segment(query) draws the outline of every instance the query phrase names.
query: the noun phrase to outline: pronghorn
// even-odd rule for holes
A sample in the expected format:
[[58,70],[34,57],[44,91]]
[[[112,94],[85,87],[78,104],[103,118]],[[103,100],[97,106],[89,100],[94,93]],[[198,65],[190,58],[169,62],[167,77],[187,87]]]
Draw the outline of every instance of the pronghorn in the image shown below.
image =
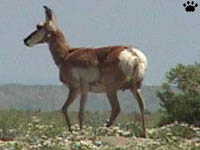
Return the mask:
[[60,71],[60,81],[64,83],[69,89],[69,94],[67,99],[65,103],[62,108],[62,111],[65,117],[69,129],[71,132],[71,126],[70,121],[68,115],[68,108],[80,93],[81,96],[80,101],[79,117],[79,121],[80,129],[82,129],[84,110],[86,100],[89,92],[101,93],[105,92],[106,93],[111,106],[112,111],[109,120],[106,124],[107,128],[111,126],[120,112],[120,106],[118,101],[117,92],[119,90],[125,90],[129,89],[136,98],[141,112],[141,116],[143,132],[143,136],[146,137],[145,127],[144,108],[144,104],[140,89],[144,78],[147,67],[147,58],[141,51],[136,48],[132,46],[112,46],[97,48],[74,48],[69,45],[64,36],[56,24],[55,15],[53,10],[44,5],[46,20],[47,21],[37,24],[37,29],[27,37],[24,41],[25,45],[31,47],[38,44],[43,43],[47,43],[53,58]]

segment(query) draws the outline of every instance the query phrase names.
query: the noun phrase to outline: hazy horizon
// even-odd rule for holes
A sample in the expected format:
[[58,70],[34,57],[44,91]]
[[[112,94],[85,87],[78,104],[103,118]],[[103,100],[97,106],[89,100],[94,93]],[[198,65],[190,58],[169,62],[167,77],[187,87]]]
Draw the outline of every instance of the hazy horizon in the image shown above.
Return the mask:
[[44,20],[44,11],[42,6],[46,5],[53,9],[57,17],[57,23],[63,32],[70,44],[74,47],[98,47],[112,45],[133,45],[139,48],[147,55],[149,63],[148,71],[143,85],[160,85],[164,80],[165,73],[172,67],[175,67],[178,63],[187,64],[191,64],[199,60],[200,26],[199,14],[200,8],[198,5],[195,12],[186,13],[182,4],[187,1],[169,0],[140,0],[136,1],[128,0],[124,1],[120,0],[79,0],[75,1],[55,0],[48,1],[20,0],[2,0],[0,7],[1,11],[0,18],[1,47],[0,54],[0,84],[12,84],[37,85],[60,85],[58,69],[53,61],[46,44],[40,45],[31,48],[25,47],[22,40],[34,30],[36,24]]

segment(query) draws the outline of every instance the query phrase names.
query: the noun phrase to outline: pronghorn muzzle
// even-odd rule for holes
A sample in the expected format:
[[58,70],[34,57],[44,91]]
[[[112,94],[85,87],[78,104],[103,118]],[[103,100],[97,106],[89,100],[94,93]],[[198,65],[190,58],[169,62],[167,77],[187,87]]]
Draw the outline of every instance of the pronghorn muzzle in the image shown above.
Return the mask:
[[24,44],[27,46],[29,46],[28,42],[27,44],[28,39],[26,39],[28,38],[24,39]]

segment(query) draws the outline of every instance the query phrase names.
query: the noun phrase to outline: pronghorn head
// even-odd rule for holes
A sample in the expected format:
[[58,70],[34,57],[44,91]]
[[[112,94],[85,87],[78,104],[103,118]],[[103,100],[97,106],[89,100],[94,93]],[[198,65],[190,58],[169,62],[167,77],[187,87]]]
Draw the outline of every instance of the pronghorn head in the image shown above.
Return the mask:
[[46,18],[46,21],[44,22],[42,22],[36,25],[36,27],[37,27],[35,31],[31,33],[28,37],[24,39],[24,44],[27,46],[31,47],[38,44],[48,42],[48,41],[51,37],[51,34],[59,29],[57,28],[56,24],[56,21],[54,12],[49,8],[46,6],[44,6]]

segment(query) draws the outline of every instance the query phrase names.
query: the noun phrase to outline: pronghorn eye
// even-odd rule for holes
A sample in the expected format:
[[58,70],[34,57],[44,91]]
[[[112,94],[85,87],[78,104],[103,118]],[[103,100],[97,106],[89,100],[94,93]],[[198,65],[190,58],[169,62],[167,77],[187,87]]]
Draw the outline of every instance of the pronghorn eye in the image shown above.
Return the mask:
[[38,30],[42,28],[44,26],[40,25],[38,25],[36,26]]

